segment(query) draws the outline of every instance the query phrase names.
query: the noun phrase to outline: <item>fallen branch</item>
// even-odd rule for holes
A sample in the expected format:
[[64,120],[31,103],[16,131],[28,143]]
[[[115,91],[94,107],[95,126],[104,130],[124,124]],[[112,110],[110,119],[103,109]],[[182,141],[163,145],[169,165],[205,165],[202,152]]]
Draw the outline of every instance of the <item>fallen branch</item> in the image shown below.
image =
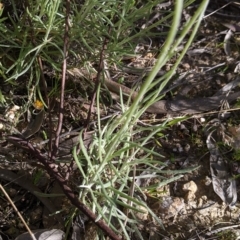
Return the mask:
[[[191,99],[185,98],[177,98],[173,100],[161,100],[154,103],[149,107],[145,110],[150,113],[160,114],[169,113],[193,114],[200,113],[212,110],[218,108],[221,104],[225,100],[229,102],[229,103],[237,99],[240,95],[240,91],[230,94],[227,97],[225,94],[213,96],[214,97],[198,98]],[[122,91],[123,95],[127,96],[131,96],[131,99],[134,100],[138,93],[127,87],[108,79],[105,79],[105,84],[110,91],[120,95],[120,90]]]
[[102,220],[100,220],[96,221],[97,217],[96,215],[81,202],[80,202],[78,198],[74,193],[72,189],[68,186],[67,182],[61,174],[60,174],[58,169],[55,164],[54,164],[47,159],[39,150],[35,149],[29,141],[21,139],[22,138],[12,137],[14,136],[7,138],[12,142],[16,141],[15,142],[19,144],[23,145],[24,149],[28,148],[28,151],[36,157],[44,166],[46,170],[59,184],[65,194],[70,201],[75,206],[87,216],[94,223],[108,235],[111,239],[116,240],[120,240],[121,238],[116,235],[106,223]]

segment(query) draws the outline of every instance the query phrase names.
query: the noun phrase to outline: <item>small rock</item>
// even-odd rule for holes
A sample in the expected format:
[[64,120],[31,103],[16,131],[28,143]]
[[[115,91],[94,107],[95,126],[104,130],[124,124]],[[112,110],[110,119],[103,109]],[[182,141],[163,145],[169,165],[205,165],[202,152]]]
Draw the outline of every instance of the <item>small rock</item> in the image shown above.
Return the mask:
[[204,184],[207,186],[211,186],[209,185],[212,184],[212,181],[210,177],[206,176],[204,180]]
[[167,218],[175,217],[185,206],[184,199],[178,197],[174,198],[170,196],[166,197],[164,197],[160,200],[157,202],[153,204],[152,209],[156,211],[160,214],[162,218],[169,219]]
[[183,189],[184,191],[188,191],[188,192],[185,197],[186,199],[186,201],[194,200],[195,198],[195,194],[197,190],[197,186],[194,181],[191,181],[183,185]]
[[190,191],[194,193],[196,193],[197,189],[197,186],[194,181],[191,181],[183,185],[183,190],[186,191]]
[[[65,234],[64,233],[62,230],[56,229],[48,230],[50,229],[39,229],[39,230],[32,231],[34,235],[37,240],[62,240]],[[20,235],[14,240],[32,240],[32,238],[28,232],[25,233]]]
[[143,221],[148,219],[148,211],[145,207],[141,206],[138,207],[139,211],[140,211],[142,212],[138,212],[137,211],[136,216],[138,219]]

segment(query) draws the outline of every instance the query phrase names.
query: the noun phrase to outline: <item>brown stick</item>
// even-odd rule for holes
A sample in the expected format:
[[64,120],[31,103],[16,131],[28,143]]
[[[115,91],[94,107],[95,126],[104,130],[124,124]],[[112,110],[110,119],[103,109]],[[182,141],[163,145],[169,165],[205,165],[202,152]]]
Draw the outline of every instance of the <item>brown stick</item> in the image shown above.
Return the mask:
[[[20,176],[16,174],[9,170],[4,169],[0,169],[0,179],[14,183],[27,190],[38,198],[49,211],[51,213],[55,213],[57,210],[50,200],[48,198],[44,197],[42,197],[38,194],[36,194],[41,192],[41,190],[32,183],[28,177],[29,176]],[[62,218],[58,215],[55,215],[54,217],[57,221],[62,223],[63,222]]]
[[20,138],[14,137],[9,137],[9,140],[17,142],[18,144],[22,144],[24,146],[28,147],[28,151],[34,155],[44,166],[48,173],[54,177],[59,184],[65,194],[74,206],[75,206],[87,216],[94,223],[108,235],[111,239],[116,240],[121,240],[121,238],[116,235],[106,223],[102,220],[95,221],[97,219],[96,215],[81,202],[79,200],[75,195],[73,191],[69,186],[68,188],[67,182],[59,172],[58,170],[53,163],[49,162],[44,155],[43,155],[36,149],[27,141]]
[[[107,36],[106,38],[105,36],[100,54],[100,56],[98,68],[96,78],[95,85],[93,93],[91,100],[90,107],[88,111],[87,119],[85,123],[85,132],[86,132],[90,122],[91,115],[93,111],[93,107],[95,102],[96,96],[96,94],[97,90],[101,83],[101,75],[104,69],[104,62],[103,64],[104,59],[104,55],[107,48],[108,40]],[[109,26],[109,33],[111,32],[111,28]]]
[[29,227],[23,217],[20,212],[17,208],[13,201],[11,199],[8,194],[5,190],[1,184],[0,185],[0,189],[4,194],[7,199],[12,206],[13,208],[16,212],[22,222],[26,228],[31,237],[31,239],[36,240],[37,240]]
[[70,0],[66,0],[66,9],[65,24],[64,41],[63,52],[64,56],[62,68],[62,76],[61,85],[60,102],[60,106],[58,120],[58,124],[55,136],[54,146],[53,147],[53,152],[52,150],[50,159],[54,158],[55,154],[56,155],[59,143],[60,136],[62,128],[63,119],[64,99],[65,87],[66,77],[67,61],[68,53],[69,39],[69,35],[68,35],[70,27],[69,25],[70,19],[69,20],[70,8]]
[[[217,108],[221,105],[222,101],[226,100],[230,103],[240,97],[240,92],[236,92],[228,95],[229,96],[223,95],[218,95],[211,97],[190,99],[186,98],[177,98],[173,100],[161,100],[156,102],[149,107],[146,111],[150,113],[160,114],[169,113],[195,114],[212,110]],[[121,90],[126,97],[131,96],[131,99],[134,100],[138,93],[127,87],[108,79],[105,79],[105,84],[110,91],[119,94]]]

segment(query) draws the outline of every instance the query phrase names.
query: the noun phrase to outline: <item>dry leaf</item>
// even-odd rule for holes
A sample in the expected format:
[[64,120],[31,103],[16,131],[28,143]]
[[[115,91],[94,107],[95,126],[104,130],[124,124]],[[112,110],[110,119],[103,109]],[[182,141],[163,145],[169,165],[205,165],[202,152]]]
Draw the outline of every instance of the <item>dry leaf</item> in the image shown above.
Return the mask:
[[28,124],[27,128],[22,134],[22,135],[24,138],[28,138],[30,137],[37,132],[38,132],[42,125],[42,124],[44,117],[44,110],[42,110],[36,115],[35,119],[34,119]]
[[236,204],[237,198],[236,184],[235,180],[231,175],[229,169],[230,169],[229,165],[223,158],[217,146],[213,140],[212,137],[212,133],[215,131],[212,131],[208,134],[206,143],[208,148],[210,152],[210,169],[211,171],[213,188],[215,192],[226,204],[230,206],[234,206]]

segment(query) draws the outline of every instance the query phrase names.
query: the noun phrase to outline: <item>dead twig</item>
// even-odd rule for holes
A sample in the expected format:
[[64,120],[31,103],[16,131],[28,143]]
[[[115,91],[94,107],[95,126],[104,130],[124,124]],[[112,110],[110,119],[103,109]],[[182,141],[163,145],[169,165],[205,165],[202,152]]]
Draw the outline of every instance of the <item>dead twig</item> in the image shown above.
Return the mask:
[[53,146],[53,147],[50,158],[51,160],[56,155],[59,144],[59,141],[62,128],[63,118],[64,101],[65,87],[66,78],[67,60],[68,54],[69,38],[69,34],[70,24],[69,26],[70,21],[69,17],[70,13],[70,0],[66,0],[66,11],[65,24],[64,41],[63,52],[64,56],[62,68],[62,74],[61,87],[60,100],[60,104],[58,120],[58,124],[55,136],[55,140]]
[[121,238],[117,236],[109,226],[102,220],[100,220],[96,221],[97,217],[91,210],[87,208],[85,204],[82,203],[74,193],[72,189],[68,186],[67,181],[59,172],[59,171],[55,164],[53,163],[44,156],[40,151],[33,147],[31,143],[27,141],[20,138],[14,137],[13,136],[8,139],[12,142],[14,141],[20,144],[24,147],[27,147],[29,152],[35,156],[44,166],[47,171],[59,184],[65,194],[70,201],[75,206],[81,211],[95,224],[108,235],[111,239],[116,240],[120,240]]
[[[105,37],[102,47],[102,49],[100,53],[100,57],[99,62],[97,73],[95,84],[95,86],[92,97],[89,110],[88,109],[88,114],[87,119],[85,123],[85,130],[87,131],[88,126],[89,126],[91,115],[91,114],[93,111],[93,106],[96,98],[96,94],[97,90],[99,87],[101,83],[101,75],[104,69],[104,55],[105,51],[107,48],[108,41],[108,37]],[[109,29],[109,35],[111,31],[111,30],[110,26]]]
[[[39,199],[42,203],[49,211],[52,215],[53,214],[57,212],[57,210],[51,201],[51,200],[45,197],[41,197],[38,193],[39,193],[42,191],[32,183],[27,175],[20,176],[15,173],[12,172],[12,171],[5,169],[0,169],[0,179],[16,184],[25,189],[31,193]],[[54,215],[54,217],[59,223],[63,224],[63,221],[60,215],[58,214]]]
[[0,183],[0,188],[3,193],[18,215],[20,219],[26,228],[30,235],[33,240],[37,240],[36,239],[30,228],[28,226],[21,214],[18,210],[17,208],[7,193],[1,184]]

